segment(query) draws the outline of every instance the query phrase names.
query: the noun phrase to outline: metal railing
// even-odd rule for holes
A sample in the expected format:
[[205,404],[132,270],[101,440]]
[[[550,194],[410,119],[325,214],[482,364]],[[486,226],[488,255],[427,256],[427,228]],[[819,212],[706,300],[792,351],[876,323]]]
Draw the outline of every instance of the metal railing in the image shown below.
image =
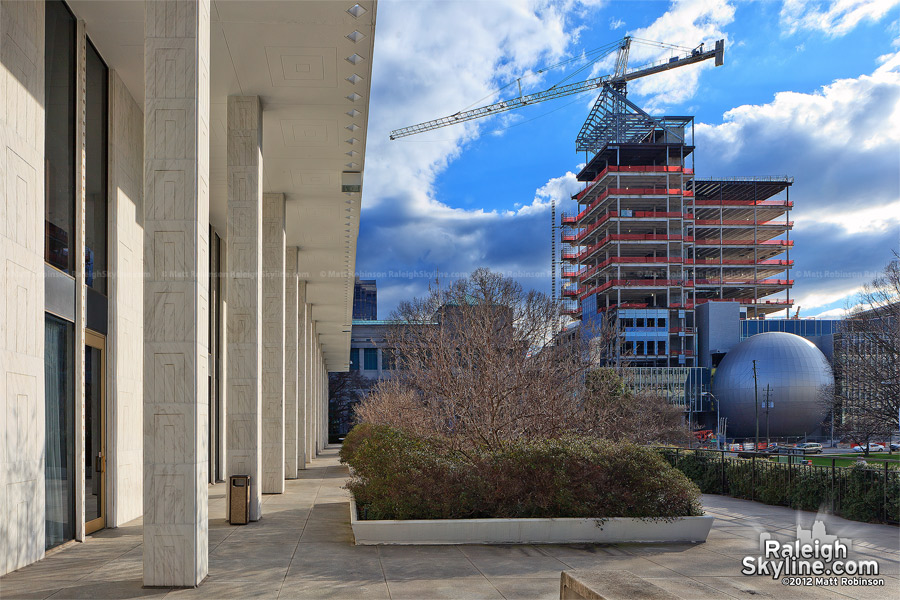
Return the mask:
[[[853,466],[837,466],[847,457],[831,457],[829,465],[808,464],[806,455],[772,455],[756,452],[740,452],[738,456],[727,450],[656,447],[668,462],[697,484],[701,492],[724,495],[805,510],[819,510],[854,520],[879,521],[895,524],[900,523],[900,461],[866,457],[866,463]],[[775,456],[786,457],[789,462],[776,462],[770,459]]]

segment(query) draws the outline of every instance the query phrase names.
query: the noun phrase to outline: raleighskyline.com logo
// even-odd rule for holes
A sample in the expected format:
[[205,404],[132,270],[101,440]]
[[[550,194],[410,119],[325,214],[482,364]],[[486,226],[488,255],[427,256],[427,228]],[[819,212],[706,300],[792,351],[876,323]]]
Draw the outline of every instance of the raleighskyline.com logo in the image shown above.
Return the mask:
[[884,586],[884,578],[879,578],[880,568],[878,561],[849,558],[853,541],[826,534],[823,521],[816,521],[811,529],[807,530],[798,525],[795,541],[780,541],[767,532],[760,533],[760,555],[743,557],[741,574],[748,576],[770,576],[774,579],[781,579],[783,585],[792,586]]

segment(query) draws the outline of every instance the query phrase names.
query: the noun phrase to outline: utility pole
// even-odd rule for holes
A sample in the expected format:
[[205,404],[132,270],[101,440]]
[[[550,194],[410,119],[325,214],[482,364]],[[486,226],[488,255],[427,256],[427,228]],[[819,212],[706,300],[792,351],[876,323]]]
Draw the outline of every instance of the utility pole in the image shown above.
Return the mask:
[[766,432],[767,448],[770,444],[769,433],[769,413],[770,403],[769,399],[770,393],[770,386],[771,385],[767,384],[766,391]]
[[757,364],[757,359],[752,360],[754,383],[754,390],[755,410],[756,430],[754,451],[758,451],[759,439],[759,414],[758,391]]

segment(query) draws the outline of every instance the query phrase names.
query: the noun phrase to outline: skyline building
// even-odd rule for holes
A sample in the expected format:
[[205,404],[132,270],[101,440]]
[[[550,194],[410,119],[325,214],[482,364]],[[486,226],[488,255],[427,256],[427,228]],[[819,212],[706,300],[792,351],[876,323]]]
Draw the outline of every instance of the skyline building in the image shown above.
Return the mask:
[[377,320],[377,283],[375,279],[367,280],[361,280],[356,276],[354,284],[353,309],[353,319],[372,321]]

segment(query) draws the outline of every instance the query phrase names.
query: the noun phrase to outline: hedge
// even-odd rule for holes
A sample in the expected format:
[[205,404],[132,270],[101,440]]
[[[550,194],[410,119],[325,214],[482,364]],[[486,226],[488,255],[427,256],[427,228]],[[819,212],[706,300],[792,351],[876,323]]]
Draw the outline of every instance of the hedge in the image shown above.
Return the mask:
[[615,517],[670,518],[702,514],[699,488],[652,449],[576,436],[559,439],[522,439],[510,442],[496,450],[477,448],[465,452],[449,450],[437,441],[410,435],[404,431],[384,426],[360,424],[345,437],[340,459],[352,467],[353,472],[347,487],[354,495],[362,519],[535,518],[565,517],[608,518]]
[[899,470],[860,465],[833,468],[826,466],[794,465],[773,462],[761,457],[755,459],[724,457],[719,451],[659,449],[660,454],[698,486],[703,493],[721,494],[804,510],[833,513],[851,520],[871,522],[897,522],[900,518],[900,474]]

